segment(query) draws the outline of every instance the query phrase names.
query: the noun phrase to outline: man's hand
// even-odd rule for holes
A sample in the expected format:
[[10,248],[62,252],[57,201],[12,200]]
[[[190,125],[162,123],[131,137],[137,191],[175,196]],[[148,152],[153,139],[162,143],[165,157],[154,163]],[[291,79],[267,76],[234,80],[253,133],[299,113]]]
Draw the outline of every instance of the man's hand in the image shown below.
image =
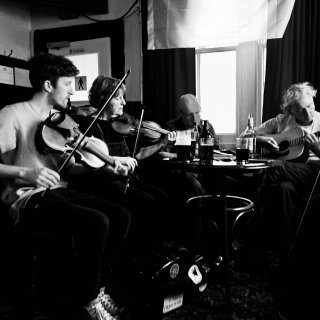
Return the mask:
[[56,185],[60,180],[60,175],[55,171],[45,167],[39,167],[35,168],[25,168],[25,169],[21,171],[21,173],[20,177],[24,180],[25,180],[38,187],[41,187],[50,188]]
[[269,150],[275,151],[279,149],[279,145],[278,144],[272,136],[257,136],[256,139],[257,143],[258,143],[263,147]]
[[320,141],[318,137],[315,134],[311,133],[312,134],[305,132],[305,139],[304,143],[306,147],[312,151],[313,153],[319,157],[320,157]]

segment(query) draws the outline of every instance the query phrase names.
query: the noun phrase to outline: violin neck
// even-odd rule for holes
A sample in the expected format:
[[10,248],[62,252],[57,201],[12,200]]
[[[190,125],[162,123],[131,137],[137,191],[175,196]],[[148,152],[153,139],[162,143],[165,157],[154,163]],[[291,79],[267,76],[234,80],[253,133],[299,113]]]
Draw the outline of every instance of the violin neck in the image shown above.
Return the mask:
[[150,130],[163,134],[168,134],[169,132],[170,131],[161,128],[155,127],[150,125],[150,126],[147,124],[143,124],[143,127]]

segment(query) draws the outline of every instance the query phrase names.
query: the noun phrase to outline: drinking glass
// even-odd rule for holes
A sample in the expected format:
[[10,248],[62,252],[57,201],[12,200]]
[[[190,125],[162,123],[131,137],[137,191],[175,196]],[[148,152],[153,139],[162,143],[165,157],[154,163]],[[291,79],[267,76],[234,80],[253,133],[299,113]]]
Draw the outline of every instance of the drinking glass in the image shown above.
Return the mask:
[[177,160],[182,161],[190,161],[191,155],[191,145],[176,145],[177,159]]
[[240,164],[247,163],[249,158],[249,138],[236,138],[236,160],[238,164]]

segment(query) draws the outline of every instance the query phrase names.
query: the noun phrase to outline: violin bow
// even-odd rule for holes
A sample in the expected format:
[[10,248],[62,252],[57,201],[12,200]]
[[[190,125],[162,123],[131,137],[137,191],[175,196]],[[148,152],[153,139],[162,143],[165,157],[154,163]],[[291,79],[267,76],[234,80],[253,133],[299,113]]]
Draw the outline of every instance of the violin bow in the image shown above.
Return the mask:
[[[136,152],[139,138],[142,124],[144,112],[144,108],[142,108],[140,119],[139,121],[137,133],[133,150],[132,155],[133,159],[135,156]],[[125,195],[129,186],[129,178],[127,178],[126,187],[125,185],[124,194]]]
[[[94,118],[73,149],[60,167],[58,171],[59,175],[61,172],[66,166],[72,157],[79,148],[86,137],[87,137],[88,133],[92,127],[99,118],[102,113],[111,100],[119,89],[125,80],[131,72],[131,69],[129,69],[120,81],[101,108]],[[47,193],[52,188],[48,187],[43,192],[39,200],[35,206],[35,209],[37,209],[41,200]]]

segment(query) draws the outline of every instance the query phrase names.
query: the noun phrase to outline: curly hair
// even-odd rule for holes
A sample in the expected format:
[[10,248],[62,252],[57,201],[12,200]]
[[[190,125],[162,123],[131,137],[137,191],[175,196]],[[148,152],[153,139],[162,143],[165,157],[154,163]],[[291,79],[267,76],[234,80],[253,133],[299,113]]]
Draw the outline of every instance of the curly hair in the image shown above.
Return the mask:
[[296,105],[297,101],[304,95],[310,95],[311,97],[315,97],[318,90],[314,89],[314,88],[312,84],[308,82],[305,82],[301,83],[293,84],[283,93],[282,100],[281,109],[282,109],[284,113],[290,111],[291,107]]
[[55,88],[58,78],[63,77],[74,77],[79,74],[79,71],[72,62],[72,61],[63,56],[60,56],[48,53],[40,53],[40,54],[29,59],[29,65],[30,69],[29,76],[30,82],[33,88],[36,92],[41,90],[43,83],[47,80],[49,80]]
[[[89,103],[94,107],[100,110],[107,99],[112,93],[118,85],[120,82],[120,80],[115,78],[109,77],[103,75],[99,75],[94,81],[89,91]],[[116,97],[121,93],[119,92],[121,89],[124,95],[126,92],[126,88],[124,84],[122,84],[117,92],[115,93],[115,97]]]

